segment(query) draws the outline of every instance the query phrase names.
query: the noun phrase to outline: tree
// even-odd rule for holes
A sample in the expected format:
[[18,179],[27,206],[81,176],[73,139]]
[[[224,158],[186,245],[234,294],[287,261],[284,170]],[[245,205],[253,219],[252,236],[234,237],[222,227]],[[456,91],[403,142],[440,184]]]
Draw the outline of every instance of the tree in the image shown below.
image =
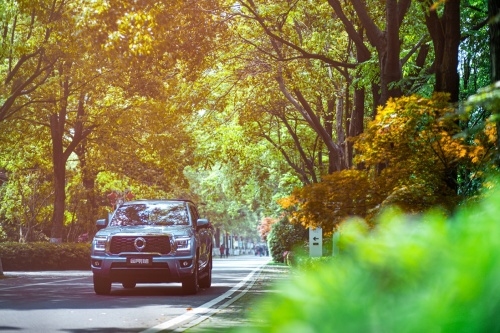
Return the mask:
[[[337,74],[347,77],[347,68],[354,68],[354,64],[333,59],[326,54],[331,52],[337,54],[339,49],[331,47],[331,37],[315,30],[323,28],[311,18],[317,15],[324,17],[328,15],[328,6],[316,6],[309,3],[291,2],[283,2],[269,4],[243,1],[232,13],[238,24],[234,25],[235,32],[249,45],[242,59],[257,59],[250,62],[238,72],[250,76],[250,80],[258,76],[273,86],[279,89],[282,95],[279,99],[284,99],[316,134],[329,154],[328,163],[330,171],[346,168],[345,156],[342,145],[343,134],[336,137],[335,129],[345,132],[343,125],[334,126],[335,107],[340,104],[339,110],[343,111],[342,83]],[[262,107],[276,114],[275,110],[281,108],[282,102],[274,100]],[[302,157],[304,165],[310,169],[313,161],[308,161]],[[245,70],[255,68],[255,64],[259,64],[259,71]],[[338,118],[343,120],[343,113],[339,112]],[[332,94],[332,90],[340,93]],[[277,99],[275,93],[272,99]],[[310,170],[304,171],[310,174]],[[342,40],[343,44],[349,45]],[[329,65],[330,69],[324,67]]]
[[[436,94],[430,99],[414,96],[390,99],[384,108],[380,108],[376,118],[369,124],[366,130],[356,141],[355,147],[358,152],[355,161],[365,167],[361,170],[347,170],[326,176],[321,183],[295,190],[290,197],[281,200],[282,206],[289,211],[291,221],[309,227],[320,227],[332,232],[340,222],[351,216],[361,216],[371,222],[383,208],[394,205],[409,213],[420,213],[432,207],[439,206],[446,211],[451,212],[461,199],[456,192],[456,178],[453,172],[458,164],[465,165],[471,170],[481,171],[491,158],[493,143],[491,129],[487,127],[471,141],[460,135],[461,131],[454,108],[448,103],[448,94]],[[377,168],[381,164],[385,165],[383,169]]]
[[459,53],[459,70],[461,82],[459,98],[461,101],[476,93],[479,88],[486,86],[492,82],[490,77],[491,69],[490,47],[487,46],[488,36],[487,4],[483,1],[473,1],[468,4],[461,7],[460,19],[461,23],[461,39]]
[[[43,110],[49,114],[53,156],[54,184],[55,191],[51,241],[60,243],[65,219],[66,191],[66,173],[67,161],[72,154],[77,153],[81,159],[86,185],[91,187],[97,173],[89,169],[87,155],[89,145],[86,141],[94,130],[104,124],[106,119],[118,119],[114,114],[108,114],[102,119],[97,118],[99,111],[93,98],[98,95],[96,87],[110,91],[113,85],[118,86],[132,96],[136,94],[151,98],[164,98],[165,94],[161,88],[163,83],[157,79],[165,74],[165,66],[185,64],[191,60],[195,64],[202,59],[193,56],[202,50],[201,40],[208,40],[209,34],[193,34],[201,37],[194,40],[177,39],[180,45],[165,58],[169,41],[147,38],[153,33],[159,33],[164,26],[157,24],[168,18],[164,4],[147,5],[138,9],[136,15],[129,15],[130,8],[126,2],[111,9],[104,3],[85,4],[87,8],[94,5],[95,11],[81,10],[78,0],[68,3],[61,3],[58,24],[51,27],[57,32],[50,41],[53,52],[60,53],[47,89],[37,92],[33,92],[31,97],[43,101]],[[186,29],[204,29],[208,27],[194,20],[213,16],[202,11],[199,2],[189,4],[188,9],[197,9],[179,13],[187,21]],[[164,159],[154,158],[154,153],[160,151],[158,143],[166,132],[156,125],[151,130],[159,130],[158,135],[153,136],[143,133],[141,140],[157,145],[152,156],[144,155],[138,159],[144,165],[160,164]],[[132,23],[136,26],[143,23],[145,29],[137,33],[128,29]],[[107,21],[110,17],[102,14],[111,12],[114,17],[121,17],[118,23]],[[158,59],[158,55],[162,60],[159,67],[147,68],[148,64]],[[128,37],[124,40],[114,38],[119,31]],[[31,121],[44,122],[35,114],[31,114]],[[175,75],[180,72],[186,74],[184,70],[173,71],[167,67],[169,72]],[[151,172],[147,172],[141,179],[154,176]],[[178,5],[182,7],[185,3],[168,3],[174,7]],[[203,46],[207,51],[212,45],[206,42]],[[180,57],[181,53],[189,50],[190,53]],[[102,31],[116,30],[108,35]],[[101,50],[104,43],[108,53]],[[166,164],[156,170],[165,170]],[[130,71],[123,71],[124,68],[134,68]],[[194,79],[193,70],[192,66],[190,75]],[[129,133],[128,137],[132,139],[133,133]],[[110,56],[115,56],[112,64]],[[146,171],[153,171],[149,166]],[[81,34],[84,30],[89,34]],[[61,50],[60,45],[66,46]],[[176,180],[171,178],[172,183]]]
[[[397,84],[402,78],[402,71],[400,59],[400,52],[401,48],[399,32],[406,14],[411,4],[411,0],[396,1],[398,0],[390,0],[386,1],[385,10],[385,21],[383,21],[384,30],[378,27],[374,18],[371,18],[367,7],[362,1],[354,0],[352,4],[369,42],[377,50],[379,64],[380,76],[380,98],[376,102],[376,106],[383,105],[391,97],[398,97],[402,95],[401,90]],[[329,3],[342,21],[350,37],[354,42],[362,53],[368,53],[362,37],[354,27],[353,23],[347,19],[338,0],[328,0]],[[364,55],[362,59],[367,58]]]
[[[213,126],[213,132],[205,132],[199,128],[194,131],[195,135],[197,148],[194,165],[186,168],[185,172],[191,184],[191,193],[196,194],[196,200],[205,203],[200,208],[220,230],[255,240],[259,239],[257,231],[257,226],[264,214],[274,215],[278,209],[273,196],[278,195],[282,189],[279,185],[282,176],[276,169],[276,154],[261,142],[257,144],[251,144],[248,137],[244,135],[242,127],[236,124],[229,124]],[[204,120],[211,122],[214,118]]]
[[[428,1],[284,1],[156,1],[115,1],[112,6],[106,1],[51,1],[37,7],[21,1],[4,1],[0,6],[3,28],[0,100],[8,111],[0,120],[8,131],[22,124],[33,137],[25,143],[40,148],[41,159],[18,157],[11,150],[1,155],[0,170],[7,170],[10,160],[25,161],[30,169],[43,159],[42,178],[57,183],[57,202],[54,206],[54,240],[63,238],[68,220],[92,228],[96,217],[108,210],[106,196],[110,191],[130,189],[139,196],[181,196],[207,202],[202,208],[223,228],[252,233],[264,216],[281,216],[275,200],[306,184],[301,195],[308,198],[310,206],[337,217],[351,214],[370,215],[381,204],[423,198],[425,185],[434,190],[423,205],[437,198],[458,180],[450,172],[451,165],[458,170],[459,181],[477,176],[478,165],[470,162],[472,154],[466,149],[469,159],[431,151],[429,142],[449,143],[458,138],[435,135],[422,142],[422,152],[409,144],[410,140],[389,122],[392,118],[377,121],[389,127],[380,131],[395,142],[384,142],[384,148],[353,144],[371,118],[386,110],[374,107],[383,102],[390,105],[396,115],[413,127],[415,119],[426,124],[419,112],[405,110],[413,103],[427,111],[427,102],[415,102],[413,97],[395,102],[388,96],[408,96],[413,92],[429,97],[434,89],[452,93],[460,82],[459,98],[465,98],[489,82],[484,13],[487,4],[473,0],[461,8],[461,43],[457,45],[457,1],[439,3],[434,9]],[[489,138],[495,134],[487,120],[492,109],[484,108],[458,123],[471,129],[481,127],[479,132],[460,132],[451,124],[436,125],[463,139],[460,144],[485,148],[475,156],[487,160],[495,147]],[[368,130],[373,144],[383,146],[382,136]],[[0,132],[5,147],[21,150],[9,142],[9,133]],[[426,173],[417,177],[409,168],[397,168],[405,163]],[[9,174],[22,175],[20,164],[8,168]],[[322,208],[318,192],[330,199]],[[429,105],[448,110],[433,98]],[[51,159],[54,177],[46,174]],[[453,72],[458,60],[460,81]],[[78,199],[88,201],[83,210]],[[441,33],[449,28],[450,39]],[[45,229],[45,222],[32,224]],[[20,90],[14,89],[17,83],[25,86]],[[345,187],[344,195],[335,186]]]
[[[351,167],[354,154],[350,138],[362,133],[365,114],[365,86],[359,83],[368,75],[361,74],[371,60],[373,47],[377,51],[378,77],[367,80],[372,87],[374,106],[372,114],[376,113],[376,106],[381,105],[391,96],[402,96],[403,67],[420,48],[417,66],[424,68],[428,47],[424,45],[425,39],[415,41],[410,38],[401,38],[401,32],[405,25],[406,14],[410,9],[411,1],[387,1],[385,8],[377,4],[368,8],[360,1],[352,1],[352,7],[334,0],[320,5],[309,3],[282,1],[267,5],[263,2],[243,1],[232,13],[239,23],[235,30],[245,43],[253,47],[252,57],[239,57],[245,59],[259,59],[249,63],[260,66],[257,74],[265,73],[275,79],[283,96],[314,132],[328,152],[329,173]],[[343,89],[344,85],[348,87],[357,81],[352,97],[350,89]],[[423,26],[416,17],[407,19],[413,24]],[[266,110],[273,110],[282,103],[275,102]],[[336,13],[333,19],[330,13],[332,7]],[[256,27],[266,35],[264,39]],[[360,66],[361,70],[354,72],[356,66]],[[308,161],[304,159],[304,165],[308,166]],[[380,20],[381,13],[385,19]],[[266,78],[266,82],[273,83]]]
[[2,228],[8,236],[8,240],[22,242],[26,242],[47,240],[50,233],[50,216],[52,212],[51,204],[53,192],[50,157],[50,146],[40,133],[44,132],[43,126],[26,126],[23,122],[10,119],[0,123],[0,133],[8,135],[1,135],[0,154],[0,167],[8,176],[0,187],[0,219]]
[[29,98],[30,94],[43,86],[51,74],[55,63],[58,59],[58,54],[47,46],[53,34],[53,26],[59,24],[64,8],[64,1],[54,0],[39,1],[35,3],[23,2],[8,0],[0,3],[0,14],[2,18],[2,33],[0,37],[0,59],[2,60],[0,68],[0,76],[2,84],[0,88],[0,121],[4,121],[20,111],[27,106],[40,102]]
[[369,216],[370,211],[374,209],[382,200],[379,192],[373,191],[369,179],[369,175],[366,171],[354,170],[342,170],[344,171],[334,173],[324,176],[322,182],[295,189],[290,196],[279,200],[280,204],[288,214],[288,218],[291,223],[300,225],[307,228],[322,228],[327,232],[331,232],[336,230],[337,225],[349,216]]
[[258,226],[258,228],[259,234],[262,240],[266,242],[273,225],[277,222],[277,219],[269,217],[265,217],[263,218],[262,218]]
[[[85,109],[85,95],[82,91],[75,99],[70,87],[75,83],[70,80],[72,64],[60,64],[58,70],[60,77],[60,88],[56,95],[53,103],[49,104],[48,110],[50,113],[49,123],[52,142],[52,156],[54,180],[54,207],[52,221],[51,242],[58,243],[62,242],[62,230],[64,222],[64,217],[66,197],[66,164],[71,154],[75,152],[76,147],[90,134],[91,128],[84,127]],[[70,122],[69,117],[74,118],[71,127],[72,131],[68,131],[66,124]]]

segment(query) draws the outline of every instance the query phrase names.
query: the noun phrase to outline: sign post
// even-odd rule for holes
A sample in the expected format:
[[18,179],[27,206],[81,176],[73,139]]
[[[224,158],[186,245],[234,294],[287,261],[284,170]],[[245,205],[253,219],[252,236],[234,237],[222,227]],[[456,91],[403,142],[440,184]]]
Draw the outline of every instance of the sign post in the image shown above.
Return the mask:
[[309,228],[309,253],[310,257],[321,257],[322,255],[322,228]]
[[340,232],[339,230],[338,230],[334,232],[332,238],[332,256],[335,256],[339,254],[340,252],[339,246]]

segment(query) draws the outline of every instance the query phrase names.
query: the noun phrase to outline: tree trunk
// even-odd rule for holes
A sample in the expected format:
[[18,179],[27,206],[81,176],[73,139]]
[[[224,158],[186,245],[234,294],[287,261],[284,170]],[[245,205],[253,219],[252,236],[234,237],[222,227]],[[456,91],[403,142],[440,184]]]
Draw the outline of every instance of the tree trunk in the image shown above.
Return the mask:
[[[385,27],[385,31],[380,30],[373,19],[369,15],[365,2],[361,0],[350,0],[353,6],[361,24],[366,32],[366,36],[370,44],[377,49],[378,56],[381,82],[380,87],[381,92],[380,97],[376,92],[374,95],[374,100],[376,104],[374,107],[374,114],[378,105],[384,105],[388,98],[401,96],[401,89],[393,84],[402,79],[402,73],[400,59],[400,49],[399,30],[411,2],[410,0],[386,0]],[[337,0],[327,0],[337,15],[344,25],[346,31],[357,47],[357,52],[364,50],[368,51],[363,39],[354,27],[353,22],[349,21],[343,13],[341,3]]]
[[445,6],[443,18],[445,21],[445,36],[444,53],[443,62],[441,66],[442,76],[442,82],[440,82],[441,88],[437,91],[442,91],[450,93],[450,101],[454,103],[459,101],[459,85],[458,62],[458,55],[460,40],[460,0],[449,0],[445,2]]
[[[351,116],[349,130],[349,137],[353,137],[357,136],[363,132],[364,126],[364,111],[365,93],[365,89],[355,89],[354,94],[354,107]],[[353,143],[352,141],[347,141],[347,153],[348,157],[346,158],[349,162],[349,166],[352,166],[352,161],[354,156]]]
[[498,0],[488,0],[488,9],[490,22],[491,22],[489,27],[490,43],[491,72],[491,76],[492,82],[500,81],[500,4]]
[[[446,92],[450,94],[450,102],[454,103],[458,102],[459,96],[458,54],[460,39],[460,0],[447,0],[444,5],[444,11],[443,15],[440,19],[435,10],[431,10],[426,17],[426,24],[432,39],[434,48],[435,58],[433,69],[436,81],[434,90],[437,92]],[[430,7],[432,4],[431,0],[424,2]]]
[[98,205],[96,201],[95,188],[95,183],[97,176],[97,172],[91,169],[87,162],[87,152],[86,141],[83,141],[75,150],[76,155],[77,155],[80,162],[80,166],[82,175],[82,184],[85,190],[86,207],[88,208],[84,223],[87,232],[92,231],[94,227],[98,212]]
[[402,70],[400,60],[400,46],[399,33],[398,10],[398,4],[397,0],[387,0],[386,5],[386,22],[385,41],[378,44],[383,47],[379,49],[379,54],[383,60],[380,62],[381,76],[381,93],[379,105],[385,105],[388,99],[392,97],[400,97],[402,94],[400,87],[394,84],[402,79]]
[[[366,93],[364,88],[355,88],[354,92],[353,101],[353,109],[350,118],[349,127],[348,129],[349,137],[354,137],[360,135],[364,130],[365,101],[365,93]],[[358,63],[362,63],[369,60],[371,56],[367,48],[363,45],[355,44],[356,48],[356,57]],[[352,161],[354,156],[353,143],[352,141],[347,141],[347,155],[346,159],[350,168],[352,165]],[[359,36],[363,35],[360,31]],[[374,108],[376,107],[374,104]],[[378,92],[378,86],[377,89]]]
[[[337,141],[343,152],[345,157],[347,152],[345,146],[346,137],[343,125],[344,111],[344,100],[343,96],[338,96],[336,103],[336,123]],[[346,158],[344,158],[345,169],[348,168],[349,164]],[[332,164],[329,171],[330,174],[335,171],[339,171],[333,169],[334,165]],[[329,135],[332,137],[333,133]]]
[[[52,226],[50,242],[54,243],[58,243],[62,242],[62,233],[64,224],[65,202],[66,196],[65,189],[66,163],[70,155],[80,143],[91,132],[92,128],[84,129],[85,107],[85,94],[81,90],[78,102],[76,119],[73,125],[72,131],[73,135],[72,139],[65,148],[64,145],[65,129],[67,122],[68,103],[71,93],[69,79],[67,76],[61,83],[61,97],[59,102],[55,107],[59,109],[57,113],[50,114],[50,124],[53,152],[54,190],[54,209],[52,219]],[[71,63],[61,64],[59,71],[61,75],[67,71],[69,73],[72,65]]]
[[[492,84],[500,80],[500,20],[499,22],[500,14],[500,4],[498,0],[488,0],[488,15],[490,23],[489,29],[490,41],[490,48],[491,70],[491,78]],[[497,134],[497,150],[500,146],[500,120],[496,120]],[[497,152],[496,161],[497,159],[497,165],[500,166],[500,152]]]
[[[451,103],[456,103],[459,99],[458,55],[460,39],[460,0],[447,0],[444,4],[443,17],[439,17],[436,10],[430,10],[426,16],[426,25],[431,36],[433,42],[435,57],[433,67],[436,82],[433,91],[449,93]],[[445,171],[446,175],[445,183],[454,191],[458,192],[457,173],[457,165],[452,165]],[[426,0],[425,4],[431,8],[432,0]]]
[[62,243],[62,234],[64,222],[65,200],[65,181],[66,171],[65,167],[66,163],[63,152],[62,134],[60,134],[60,123],[62,120],[58,118],[58,114],[52,114],[50,118],[50,122],[53,150],[52,154],[54,181],[54,207],[52,219],[52,227],[50,241],[52,243]]
[[288,91],[285,85],[283,77],[278,74],[275,78],[279,85],[280,90],[284,95],[300,113],[325,144],[329,152],[330,170],[336,171],[340,171],[346,168],[344,153],[339,145],[335,143],[330,135],[322,124],[320,120],[302,94],[298,89],[294,89],[293,92],[295,94],[296,98]]

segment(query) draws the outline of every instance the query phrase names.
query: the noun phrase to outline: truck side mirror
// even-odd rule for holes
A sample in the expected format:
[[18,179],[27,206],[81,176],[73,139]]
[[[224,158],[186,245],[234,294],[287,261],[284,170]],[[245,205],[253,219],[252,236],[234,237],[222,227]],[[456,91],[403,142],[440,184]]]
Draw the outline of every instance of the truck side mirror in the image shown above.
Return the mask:
[[204,218],[199,218],[197,221],[197,228],[205,228],[210,226],[210,223],[208,219]]
[[98,219],[96,222],[96,226],[98,230],[100,230],[106,227],[107,225],[107,219]]

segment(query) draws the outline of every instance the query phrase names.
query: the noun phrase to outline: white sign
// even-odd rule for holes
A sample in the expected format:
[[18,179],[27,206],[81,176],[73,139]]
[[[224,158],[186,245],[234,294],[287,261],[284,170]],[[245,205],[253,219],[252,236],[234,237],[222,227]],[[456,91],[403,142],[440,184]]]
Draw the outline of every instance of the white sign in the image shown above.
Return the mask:
[[309,253],[310,257],[321,257],[322,255],[322,228],[314,228],[316,229],[309,228]]

